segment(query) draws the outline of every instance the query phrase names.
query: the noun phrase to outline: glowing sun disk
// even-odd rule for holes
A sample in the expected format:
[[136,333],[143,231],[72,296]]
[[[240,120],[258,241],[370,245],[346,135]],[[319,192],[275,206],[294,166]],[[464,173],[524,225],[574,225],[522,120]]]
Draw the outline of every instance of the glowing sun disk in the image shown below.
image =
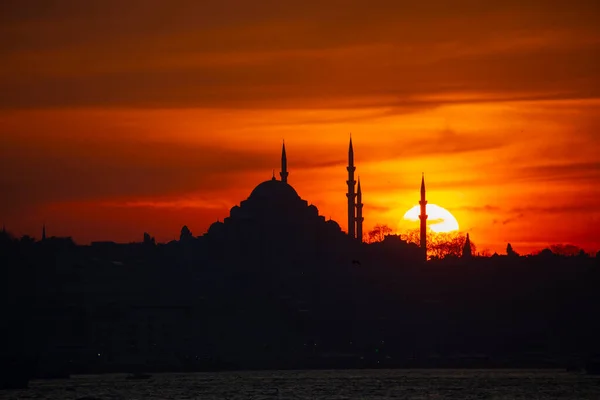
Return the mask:
[[[458,222],[454,216],[447,210],[435,204],[426,204],[426,212],[428,216],[428,225],[431,230],[437,233],[446,232],[457,231],[459,228]],[[410,221],[419,221],[420,207],[421,206],[417,205],[410,209],[404,214],[403,219]]]

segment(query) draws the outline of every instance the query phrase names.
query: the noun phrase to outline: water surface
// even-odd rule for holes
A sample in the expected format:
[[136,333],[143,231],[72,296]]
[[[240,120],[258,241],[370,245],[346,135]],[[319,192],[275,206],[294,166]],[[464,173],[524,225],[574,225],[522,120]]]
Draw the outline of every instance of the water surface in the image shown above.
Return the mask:
[[67,380],[41,380],[31,381],[29,390],[0,391],[0,399],[47,399],[51,400],[102,399],[248,399],[311,399],[451,399],[600,399],[600,377],[559,371],[535,370],[334,370],[330,371],[264,371],[180,374],[154,374],[151,379],[136,381],[126,379],[126,375],[100,375],[76,376]]

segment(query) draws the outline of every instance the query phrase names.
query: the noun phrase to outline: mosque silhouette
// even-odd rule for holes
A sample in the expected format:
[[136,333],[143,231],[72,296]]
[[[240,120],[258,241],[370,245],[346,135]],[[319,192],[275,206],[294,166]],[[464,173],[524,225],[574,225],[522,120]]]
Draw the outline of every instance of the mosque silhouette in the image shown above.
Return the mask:
[[[335,247],[356,245],[364,242],[363,223],[363,202],[360,178],[355,179],[354,148],[350,137],[348,152],[347,181],[347,233],[344,233],[337,222],[320,215],[316,206],[301,198],[288,180],[289,175],[285,142],[282,146],[280,179],[276,179],[274,171],[271,179],[257,185],[246,200],[231,208],[230,215],[222,221],[217,221],[210,226],[206,235],[209,239],[224,240],[229,244],[235,243],[272,249],[277,241],[277,250],[282,254],[290,255],[297,251],[305,252],[310,251],[320,252],[323,246]],[[426,207],[424,178],[421,179],[421,249],[426,260]]]

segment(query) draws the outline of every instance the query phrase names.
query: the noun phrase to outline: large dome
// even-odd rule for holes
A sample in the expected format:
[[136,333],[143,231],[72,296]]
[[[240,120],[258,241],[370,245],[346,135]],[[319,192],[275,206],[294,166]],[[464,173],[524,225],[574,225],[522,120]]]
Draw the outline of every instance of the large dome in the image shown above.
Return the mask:
[[257,199],[285,201],[291,201],[301,199],[294,188],[285,182],[274,179],[260,183],[251,193],[248,199]]

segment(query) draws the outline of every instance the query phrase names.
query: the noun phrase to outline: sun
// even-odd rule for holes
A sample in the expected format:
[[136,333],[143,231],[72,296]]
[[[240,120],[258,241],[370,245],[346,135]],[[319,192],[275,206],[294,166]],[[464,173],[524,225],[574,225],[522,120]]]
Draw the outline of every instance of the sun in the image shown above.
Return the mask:
[[[459,228],[458,222],[454,216],[447,210],[435,204],[426,204],[426,211],[428,215],[428,225],[431,230],[436,233],[445,232],[457,231]],[[404,214],[403,219],[410,221],[419,221],[420,207],[421,206],[417,205],[410,209]]]

